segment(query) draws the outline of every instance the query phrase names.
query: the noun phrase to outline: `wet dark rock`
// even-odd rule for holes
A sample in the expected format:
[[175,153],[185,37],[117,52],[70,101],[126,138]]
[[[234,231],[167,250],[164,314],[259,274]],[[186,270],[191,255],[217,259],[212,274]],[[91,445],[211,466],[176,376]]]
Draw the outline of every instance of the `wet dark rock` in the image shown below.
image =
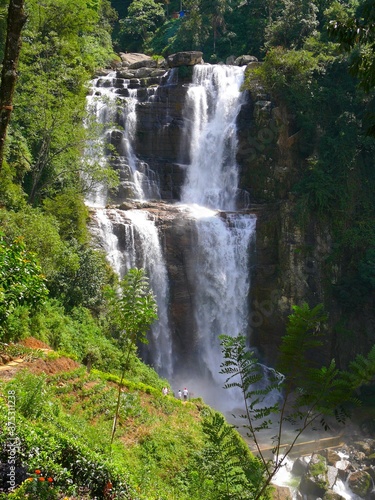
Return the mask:
[[308,496],[315,495],[315,497],[322,497],[329,488],[330,485],[327,474],[328,470],[326,461],[324,457],[318,454],[314,454],[311,458],[306,473],[302,477],[299,489],[301,493]]
[[304,457],[299,457],[294,461],[292,469],[292,472],[294,475],[301,476],[307,472],[308,468],[308,463]]

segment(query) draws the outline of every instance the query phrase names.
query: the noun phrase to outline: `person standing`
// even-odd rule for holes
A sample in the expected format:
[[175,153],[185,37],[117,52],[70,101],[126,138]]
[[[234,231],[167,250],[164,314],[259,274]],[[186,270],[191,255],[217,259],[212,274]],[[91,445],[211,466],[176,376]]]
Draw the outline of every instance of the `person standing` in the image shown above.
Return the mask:
[[187,401],[188,397],[188,391],[186,387],[185,387],[183,391],[184,402],[185,401]]
[[182,397],[182,393],[180,389],[178,392],[178,397],[181,401]]

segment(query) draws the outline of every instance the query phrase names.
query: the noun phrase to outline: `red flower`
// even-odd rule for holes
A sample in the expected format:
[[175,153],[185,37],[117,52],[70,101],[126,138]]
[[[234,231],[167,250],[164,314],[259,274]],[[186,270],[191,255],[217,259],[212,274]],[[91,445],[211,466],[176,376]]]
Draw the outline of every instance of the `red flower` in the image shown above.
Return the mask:
[[35,472],[37,474],[41,474],[41,471],[38,469],[36,469]]
[[52,477],[48,477],[47,480],[50,484],[51,483],[53,482],[53,478]]
[[41,481],[45,481],[45,478],[43,477],[39,477],[38,480]]

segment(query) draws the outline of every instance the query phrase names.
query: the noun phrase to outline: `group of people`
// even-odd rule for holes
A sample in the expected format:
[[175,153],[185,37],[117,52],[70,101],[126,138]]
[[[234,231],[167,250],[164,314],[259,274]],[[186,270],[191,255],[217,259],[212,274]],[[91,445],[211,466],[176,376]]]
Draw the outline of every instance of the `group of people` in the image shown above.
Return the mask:
[[189,393],[188,392],[187,388],[185,387],[183,391],[179,390],[178,393],[178,398],[181,400],[183,396],[184,401],[187,401]]
[[[189,393],[186,387],[185,387],[182,392],[180,388],[178,392],[178,399],[186,401],[188,400]],[[168,395],[169,393],[169,391],[167,387],[163,387],[162,391],[163,395]]]

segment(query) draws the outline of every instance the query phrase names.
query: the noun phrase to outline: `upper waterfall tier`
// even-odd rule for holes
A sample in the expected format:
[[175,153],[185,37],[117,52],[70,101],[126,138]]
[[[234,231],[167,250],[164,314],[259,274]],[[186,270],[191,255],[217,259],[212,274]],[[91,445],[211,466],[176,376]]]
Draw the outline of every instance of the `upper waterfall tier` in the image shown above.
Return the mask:
[[238,181],[238,168],[236,162],[237,139],[236,126],[236,119],[244,99],[243,94],[240,90],[244,75],[244,67],[217,65],[198,65],[194,67],[193,81],[187,92],[184,108],[184,131],[181,143],[182,157],[188,159],[186,179],[182,189],[181,202],[188,204],[197,204],[214,209],[229,210],[235,210],[236,204]]

